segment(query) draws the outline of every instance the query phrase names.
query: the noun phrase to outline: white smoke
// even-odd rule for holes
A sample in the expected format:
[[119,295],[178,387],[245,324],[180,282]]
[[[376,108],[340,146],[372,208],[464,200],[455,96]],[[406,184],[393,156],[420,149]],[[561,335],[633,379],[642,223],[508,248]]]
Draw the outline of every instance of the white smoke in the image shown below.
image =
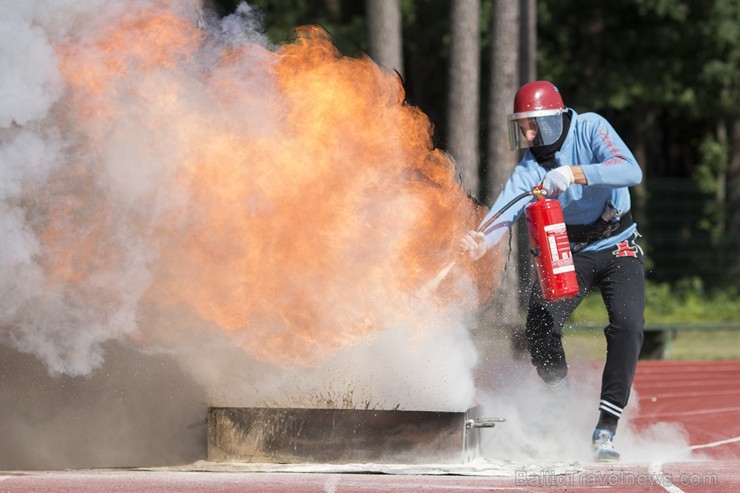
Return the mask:
[[208,401],[225,407],[234,406],[322,407],[387,409],[461,411],[473,406],[476,390],[471,374],[478,361],[477,351],[468,335],[463,315],[459,320],[449,319],[445,322],[429,317],[423,334],[405,326],[390,326],[368,342],[344,349],[319,367],[280,368],[248,358],[227,339],[204,335],[189,338],[188,346],[180,346],[177,351],[206,392]]
[[[365,306],[401,305],[413,325],[396,316],[382,320],[383,329],[332,354],[319,367],[281,367],[252,357],[208,320],[181,304],[163,305],[147,292],[164,269],[160,263],[163,247],[154,233],[165,225],[182,230],[205,219],[188,215],[190,197],[175,176],[192,151],[197,128],[228,129],[257,141],[277,133],[285,124],[275,112],[280,97],[272,68],[271,47],[262,31],[260,12],[245,3],[226,19],[218,19],[194,0],[0,0],[0,295],[0,434],[3,438],[0,468],[76,467],[163,464],[198,459],[204,454],[204,406],[313,406],[463,411],[480,399],[487,412],[508,419],[491,433],[486,455],[493,458],[551,460],[588,458],[588,439],[598,413],[584,404],[598,401],[593,371],[574,376],[574,393],[566,403],[544,392],[530,365],[508,360],[481,386],[492,389],[490,395],[477,395],[472,374],[479,356],[467,328],[473,325],[475,291],[469,279],[458,280],[459,303],[444,307],[426,297],[395,301],[378,281],[367,280]],[[133,65],[120,67],[127,77],[107,98],[117,103],[114,118],[106,118],[109,110],[95,94],[88,94],[86,112],[79,112],[63,77],[61,52],[83,46],[95,53],[94,35],[114,20],[146,6],[171,9],[200,27],[205,38],[197,53],[181,53],[191,63],[143,72]],[[392,233],[417,221],[408,199],[380,195],[384,205],[368,202],[357,219],[394,215]],[[270,212],[260,187],[273,178],[273,163],[248,163],[261,168],[252,196],[244,197],[253,214]],[[617,437],[639,458],[661,437],[648,434],[642,442],[626,423]],[[101,53],[74,69],[94,82],[106,60]],[[363,244],[358,260],[382,258],[393,251],[393,245],[377,249]],[[227,87],[239,96],[220,106],[206,87]],[[243,49],[242,64],[221,63],[224,47]],[[280,193],[305,193],[301,183],[286,183]],[[338,312],[351,320],[354,307],[350,301]],[[230,241],[251,241],[224,237],[219,245],[226,251]],[[84,114],[90,121],[76,120],[68,115]],[[286,232],[261,231],[266,237]],[[673,433],[680,446],[686,437]],[[395,100],[396,93],[378,99]],[[330,298],[342,301],[342,291]]]
[[[475,294],[469,280],[458,286],[465,299],[453,307],[441,307],[431,299],[412,300],[407,309],[413,325],[391,317],[383,330],[337,352],[318,368],[282,368],[254,359],[208,322],[183,306],[159,306],[146,296],[160,270],[161,246],[154,233],[166,221],[198,222],[187,214],[189,197],[174,176],[191,151],[189,124],[218,128],[236,124],[240,133],[256,138],[270,134],[281,124],[274,103],[278,95],[269,55],[272,49],[262,31],[260,13],[246,3],[226,19],[218,19],[195,1],[113,0],[23,1],[1,0],[0,9],[0,109],[0,342],[7,362],[18,361],[0,387],[4,399],[0,403],[5,452],[0,455],[0,467],[44,467],[135,464],[189,459],[203,452],[192,441],[202,439],[203,428],[176,429],[203,412],[204,405],[304,405],[416,409],[465,410],[476,395],[471,375],[477,356],[468,332]],[[185,67],[138,72],[135,66],[121,67],[130,72],[109,98],[117,103],[115,117],[110,119],[101,95],[89,94],[87,113],[81,112],[62,76],[62,52],[83,46],[93,52],[102,48],[86,40],[113,20],[144,6],[172,9],[199,26],[208,39]],[[219,64],[219,50],[226,46],[245,48],[253,67]],[[215,103],[205,87],[224,83],[241,95],[226,108]],[[95,64],[112,63],[101,56],[73,69],[93,81],[100,73]],[[178,406],[167,408],[168,417],[147,406],[152,394]],[[43,443],[46,454],[39,455],[25,445],[30,442]],[[145,445],[155,452],[142,456],[134,451]],[[165,450],[167,443],[185,450],[180,454]],[[170,423],[158,433],[152,423]],[[109,451],[110,440],[118,442],[118,452]],[[164,445],[152,449],[150,442],[158,438]],[[259,211],[259,197],[247,197]],[[163,92],[179,104],[167,105]],[[115,394],[116,388],[127,388],[128,395]],[[55,390],[64,381],[66,396]],[[153,335],[161,330],[168,334],[163,340]],[[123,416],[109,411],[121,405]],[[32,389],[20,402],[21,389]],[[83,113],[90,121],[71,119]],[[184,373],[171,369],[175,360]],[[78,453],[66,453],[71,442]],[[149,393],[136,396],[137,387]]]
[[[483,430],[483,453],[486,458],[551,464],[594,461],[591,438],[599,416],[598,406],[600,395],[602,367],[589,357],[568,349],[569,366],[568,385],[553,391],[544,384],[527,358],[515,359],[503,352],[483,366],[486,383],[479,386],[487,390],[480,393],[481,410],[488,417],[503,417],[506,421],[490,431]],[[622,460],[629,463],[688,460],[692,456],[688,434],[680,423],[659,423],[648,426],[637,426],[634,418],[640,415],[639,395],[633,390],[617,429],[614,440],[615,449],[622,455]]]
[[[150,283],[152,263],[156,260],[157,246],[150,238],[162,211],[182,205],[183,199],[171,181],[172,165],[189,148],[175,127],[167,123],[189,115],[167,113],[167,108],[147,108],[147,95],[170,83],[181,91],[195,90],[182,98],[192,98],[194,113],[209,101],[195,93],[197,80],[175,71],[148,74],[129,94],[119,95],[126,110],[111,126],[70,126],[65,119],[67,108],[58,106],[66,90],[59,71],[61,60],[57,50],[72,41],[83,44],[86,36],[128,10],[150,2],[123,1],[72,1],[0,2],[4,14],[0,21],[0,223],[3,233],[2,272],[0,283],[0,339],[21,351],[41,357],[53,374],[85,375],[103,363],[105,341],[119,340],[137,331],[139,302]],[[55,252],[40,251],[37,224],[47,224],[60,209],[76,207],[83,200],[106,211],[89,209],[74,212],[72,218],[80,221],[59,227],[84,228],[72,235],[103,234],[103,244],[92,245],[90,263],[102,252],[124,252],[116,265],[95,266],[84,284],[52,282],[43,274],[42,263]],[[253,43],[263,39],[251,9],[245,5],[223,22],[223,36],[231,35],[234,42],[248,40]],[[167,6],[191,17],[194,22],[204,22],[199,2],[171,2]],[[68,170],[77,168],[89,181],[54,183],[55,171],[74,177]],[[86,144],[92,137],[104,146],[91,148]],[[146,128],[159,128],[161,133],[153,136]]]

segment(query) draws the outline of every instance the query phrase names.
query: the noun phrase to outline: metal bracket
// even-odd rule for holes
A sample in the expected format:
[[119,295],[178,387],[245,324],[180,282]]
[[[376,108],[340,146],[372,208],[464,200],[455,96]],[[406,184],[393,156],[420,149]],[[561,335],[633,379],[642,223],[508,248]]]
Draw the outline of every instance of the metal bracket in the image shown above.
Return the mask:
[[465,423],[465,428],[468,430],[475,428],[491,428],[495,427],[496,423],[506,422],[505,418],[476,418],[474,419],[468,419]]

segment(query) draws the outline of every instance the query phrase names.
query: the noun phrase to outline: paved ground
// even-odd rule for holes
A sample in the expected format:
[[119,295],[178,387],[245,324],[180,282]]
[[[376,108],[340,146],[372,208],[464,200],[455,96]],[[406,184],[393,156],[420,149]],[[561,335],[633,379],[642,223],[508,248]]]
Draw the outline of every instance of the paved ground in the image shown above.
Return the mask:
[[640,464],[607,464],[531,465],[495,463],[461,467],[456,470],[437,470],[431,467],[395,471],[386,468],[383,474],[344,470],[339,466],[311,472],[269,470],[227,470],[205,462],[179,468],[112,470],[15,472],[0,473],[0,492],[158,492],[232,492],[291,493],[314,492],[338,493],[349,492],[401,492],[418,491],[439,492],[538,491],[560,489],[575,493],[599,490],[626,492],[672,492],[740,491],[740,361],[695,363],[657,361],[640,363],[634,384],[641,402],[636,425],[648,427],[660,422],[681,422],[687,431],[695,459],[690,461]]
[[190,472],[154,471],[82,471],[26,473],[0,477],[0,492],[55,492],[59,493],[104,492],[173,492],[254,493],[373,492],[476,492],[505,491],[522,492],[561,489],[571,492],[589,492],[595,489],[624,492],[679,492],[740,491],[740,461],[642,465],[592,466],[578,472],[506,477],[484,476],[356,474],[322,473]]

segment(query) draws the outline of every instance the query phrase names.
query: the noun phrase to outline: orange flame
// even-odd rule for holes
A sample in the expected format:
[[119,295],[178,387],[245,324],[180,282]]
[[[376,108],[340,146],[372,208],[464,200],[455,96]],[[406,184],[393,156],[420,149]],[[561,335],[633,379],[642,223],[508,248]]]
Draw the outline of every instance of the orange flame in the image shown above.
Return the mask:
[[115,105],[124,103],[131,95],[118,83],[134,74],[149,71],[172,69],[183,60],[192,61],[191,56],[198,48],[202,34],[189,20],[163,9],[157,9],[133,3],[121,14],[116,23],[106,26],[92,43],[84,42],[59,46],[58,51],[61,59],[60,68],[72,92],[72,97],[68,106],[75,110],[77,117],[86,119],[103,118],[98,124],[104,124],[119,113],[114,112]]
[[[272,54],[253,44],[221,50],[219,63],[198,67],[197,54],[207,39],[190,21],[168,12],[137,8],[122,16],[115,25],[103,30],[93,44],[71,44],[58,49],[71,93],[64,103],[74,110],[68,124],[79,126],[88,139],[80,146],[91,149],[105,148],[107,132],[132,105],[139,114],[157,115],[140,119],[141,126],[154,122],[167,128],[151,128],[151,134],[177,136],[187,148],[165,157],[172,179],[160,185],[185,191],[188,199],[185,207],[173,207],[156,222],[156,242],[161,248],[146,301],[156,306],[179,306],[226,333],[252,356],[281,365],[318,365],[344,347],[364,341],[378,331],[402,323],[422,324],[414,315],[420,288],[454,256],[458,238],[485,214],[468,199],[456,179],[454,165],[444,153],[432,147],[432,125],[420,110],[405,104],[403,87],[397,76],[379,69],[370,59],[342,57],[324,31],[316,27],[300,28],[297,40]],[[45,263],[48,277],[83,283],[92,273],[74,270],[61,245],[94,257],[94,245],[110,232],[111,215],[120,220],[129,217],[125,211],[110,211],[106,218],[66,211],[64,216],[105,223],[80,239],[54,219],[42,235],[45,250],[57,259]],[[457,273],[437,291],[429,309],[449,303],[459,296],[455,281]],[[466,269],[480,280],[491,278],[491,265],[480,264]],[[146,85],[147,74],[167,72],[166,85]],[[88,202],[74,206],[94,210],[97,193],[81,196]],[[210,106],[195,104],[183,95],[195,93]]]

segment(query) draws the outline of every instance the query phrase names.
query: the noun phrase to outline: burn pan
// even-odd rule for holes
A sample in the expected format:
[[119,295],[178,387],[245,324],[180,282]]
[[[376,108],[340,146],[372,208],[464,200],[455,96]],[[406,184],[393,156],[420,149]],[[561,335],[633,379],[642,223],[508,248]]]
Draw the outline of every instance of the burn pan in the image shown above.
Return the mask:
[[472,408],[465,412],[290,408],[257,408],[211,407],[208,411],[208,460],[218,461],[262,463],[311,463],[344,464],[353,463],[456,464],[469,462],[479,456],[481,428],[493,428],[502,418],[483,418],[478,415],[478,408]]

